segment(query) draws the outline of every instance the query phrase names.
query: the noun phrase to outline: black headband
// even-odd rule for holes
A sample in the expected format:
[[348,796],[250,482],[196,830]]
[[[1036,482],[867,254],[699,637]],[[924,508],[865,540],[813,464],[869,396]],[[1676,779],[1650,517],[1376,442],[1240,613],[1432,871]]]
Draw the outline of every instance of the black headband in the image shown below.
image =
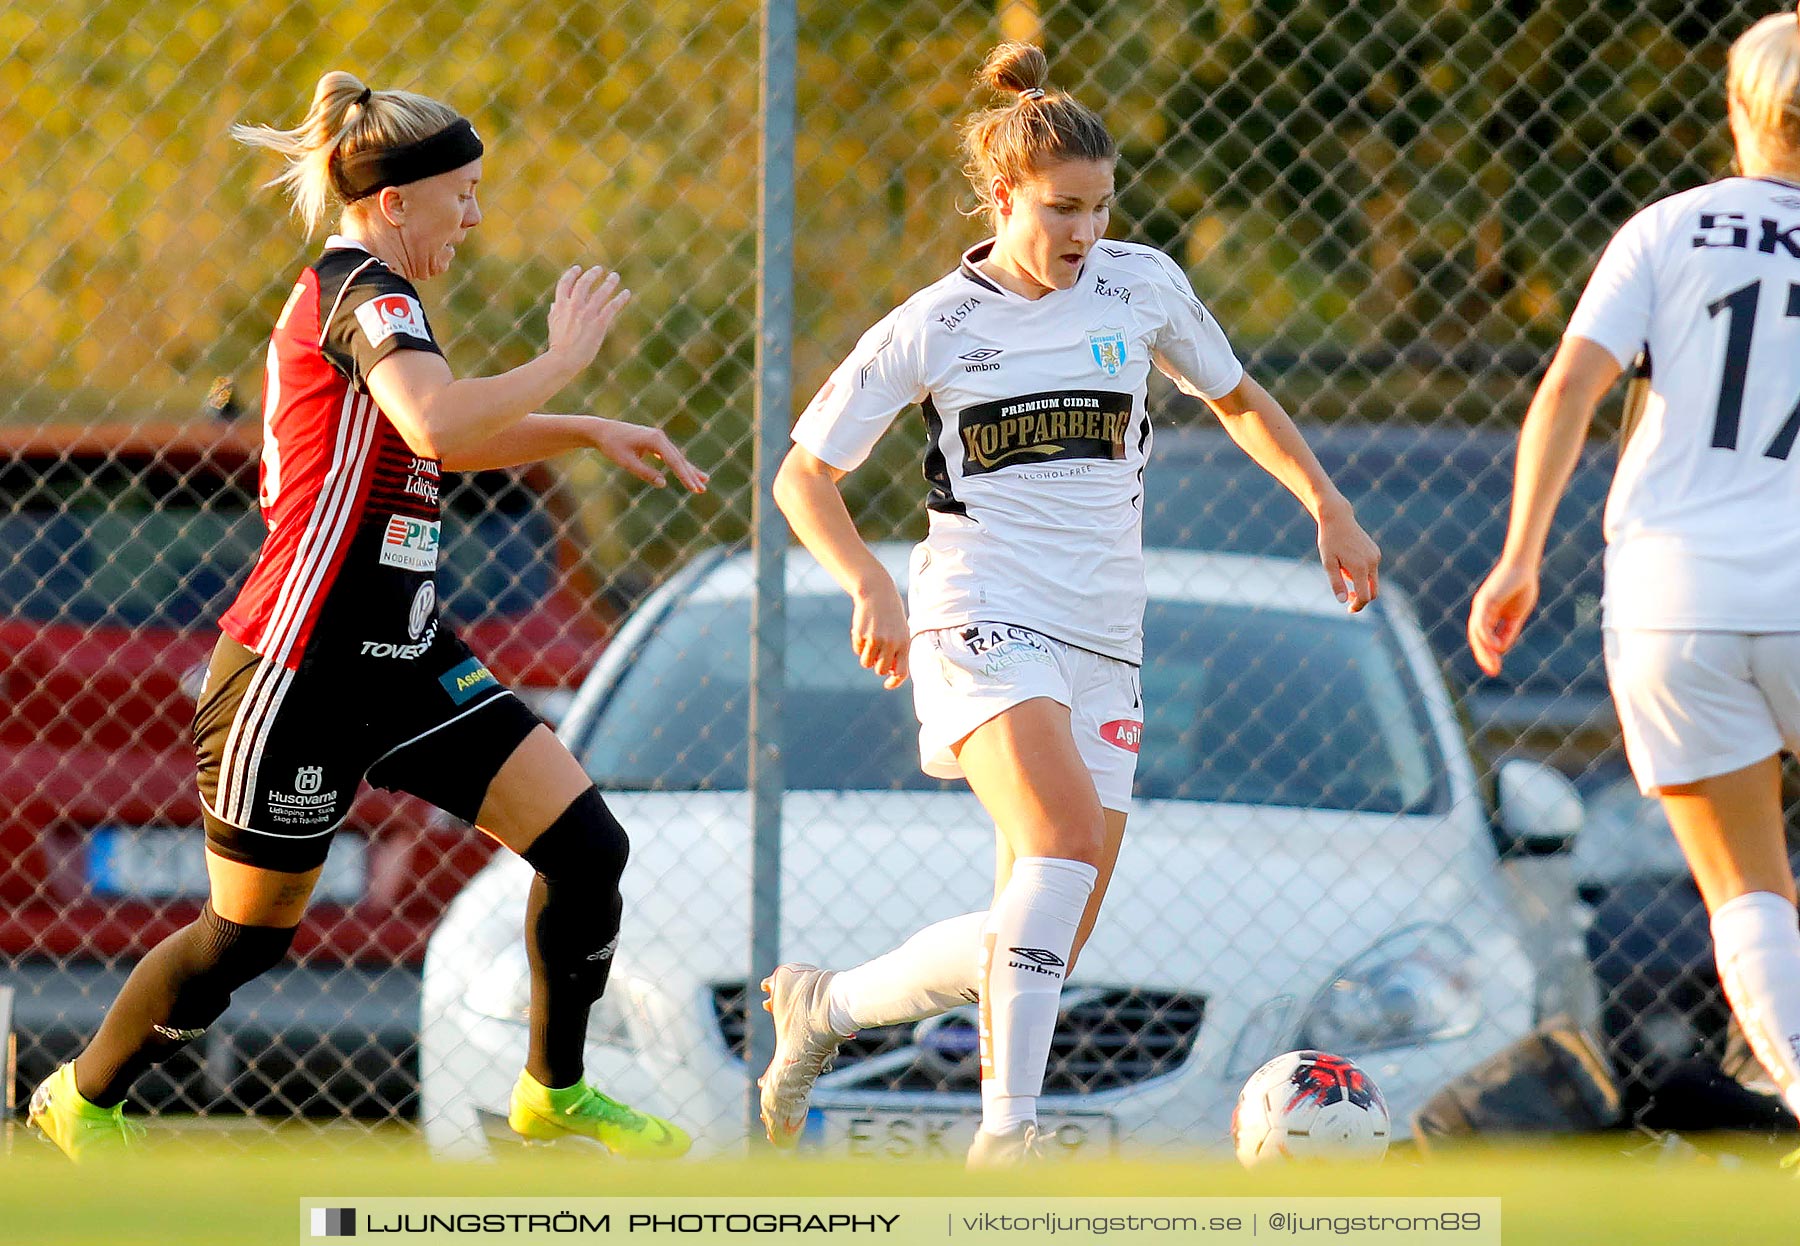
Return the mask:
[[337,182],[343,201],[349,203],[367,197],[387,187],[405,185],[457,169],[481,157],[484,152],[483,143],[468,120],[460,118],[447,127],[416,142],[399,147],[370,149],[341,157],[337,162]]

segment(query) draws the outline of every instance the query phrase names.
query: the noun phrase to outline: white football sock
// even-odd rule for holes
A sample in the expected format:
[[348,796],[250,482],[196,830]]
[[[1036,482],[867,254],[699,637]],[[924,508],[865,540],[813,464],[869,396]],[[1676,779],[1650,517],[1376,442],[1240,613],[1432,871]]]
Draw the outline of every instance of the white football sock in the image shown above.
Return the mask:
[[948,919],[921,929],[895,949],[835,975],[829,984],[830,1022],[836,1032],[845,1036],[864,1028],[920,1020],[978,1000],[977,978],[982,926],[988,914],[980,911]]
[[1036,1119],[1036,1101],[1042,1089],[1067,963],[1082,914],[1098,877],[1094,866],[1068,859],[1027,857],[1016,860],[1009,882],[996,901],[984,929],[980,1024],[983,1118],[981,1128],[994,1134]]
[[1721,905],[1710,919],[1716,959],[1724,991],[1756,1057],[1774,1080],[1790,1110],[1800,1117],[1800,928],[1795,905],[1773,892],[1750,892]]

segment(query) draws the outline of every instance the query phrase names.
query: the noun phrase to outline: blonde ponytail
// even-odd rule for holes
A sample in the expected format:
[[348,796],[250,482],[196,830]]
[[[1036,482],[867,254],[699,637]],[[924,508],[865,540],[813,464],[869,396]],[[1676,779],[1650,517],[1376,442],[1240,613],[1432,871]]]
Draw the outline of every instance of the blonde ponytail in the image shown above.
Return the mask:
[[291,197],[293,214],[301,220],[309,237],[318,229],[332,205],[344,203],[343,190],[336,173],[336,161],[361,151],[397,147],[422,140],[459,120],[456,111],[428,97],[401,91],[373,91],[351,72],[331,71],[319,78],[309,111],[298,126],[288,131],[261,125],[233,124],[230,133],[237,142],[277,152],[287,167],[265,185],[282,189]]

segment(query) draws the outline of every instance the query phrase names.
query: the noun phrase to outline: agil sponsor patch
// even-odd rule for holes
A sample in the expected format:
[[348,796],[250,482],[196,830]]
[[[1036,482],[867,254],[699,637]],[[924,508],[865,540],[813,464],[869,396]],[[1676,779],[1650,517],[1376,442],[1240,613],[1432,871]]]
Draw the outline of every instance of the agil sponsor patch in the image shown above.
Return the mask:
[[439,522],[416,519],[392,514],[384,530],[379,558],[381,564],[421,572],[430,572],[436,570],[440,528]]
[[1101,725],[1100,734],[1105,741],[1115,746],[1135,754],[1139,753],[1143,731],[1142,721],[1121,719],[1110,721]]

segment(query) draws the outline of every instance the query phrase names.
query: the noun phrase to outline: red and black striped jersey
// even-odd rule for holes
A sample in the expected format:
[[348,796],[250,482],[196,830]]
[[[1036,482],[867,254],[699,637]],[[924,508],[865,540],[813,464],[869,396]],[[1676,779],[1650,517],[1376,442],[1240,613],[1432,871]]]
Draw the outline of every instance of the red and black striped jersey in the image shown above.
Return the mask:
[[413,285],[354,242],[333,236],[320,258],[302,273],[276,323],[267,354],[260,494],[267,533],[256,566],[220,625],[237,642],[293,671],[308,657],[405,656],[424,651],[437,627],[435,575],[440,526],[438,461],[415,456],[367,391],[366,377],[374,365],[398,349],[440,352]]

